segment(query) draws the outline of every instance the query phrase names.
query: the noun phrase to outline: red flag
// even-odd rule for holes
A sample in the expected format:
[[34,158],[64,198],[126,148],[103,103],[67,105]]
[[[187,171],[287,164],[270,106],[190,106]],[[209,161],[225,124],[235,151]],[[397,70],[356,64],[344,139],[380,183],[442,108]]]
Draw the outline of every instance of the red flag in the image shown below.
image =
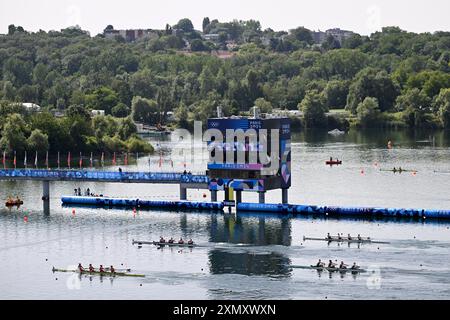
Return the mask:
[[80,169],[82,168],[82,154],[80,151],[79,165]]
[[13,161],[14,167],[16,170],[16,151],[14,151],[14,160]]
[[126,167],[128,164],[128,153],[125,153],[124,164]]
[[116,164],[116,154],[114,151],[113,156],[112,164],[115,166]]
[[70,170],[71,166],[71,154],[69,151],[67,161],[68,167]]

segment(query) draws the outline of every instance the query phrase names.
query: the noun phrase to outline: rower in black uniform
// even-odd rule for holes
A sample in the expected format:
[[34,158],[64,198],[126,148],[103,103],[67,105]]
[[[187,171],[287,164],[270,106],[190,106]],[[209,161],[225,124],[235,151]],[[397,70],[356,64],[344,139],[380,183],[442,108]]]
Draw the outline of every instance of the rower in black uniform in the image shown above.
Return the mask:
[[336,264],[331,261],[333,260],[329,260],[328,267],[329,268],[335,268],[336,266]]

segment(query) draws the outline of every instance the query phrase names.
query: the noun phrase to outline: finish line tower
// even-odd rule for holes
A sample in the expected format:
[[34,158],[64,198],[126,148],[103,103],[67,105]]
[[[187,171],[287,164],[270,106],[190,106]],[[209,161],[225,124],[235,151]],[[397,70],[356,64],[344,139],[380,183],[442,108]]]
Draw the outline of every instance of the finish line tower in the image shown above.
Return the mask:
[[[255,107],[254,117],[222,117],[219,109],[217,118],[208,119],[208,136],[207,140],[209,156],[208,167],[209,188],[212,201],[217,201],[217,191],[225,191],[225,203],[231,205],[242,202],[242,191],[259,193],[259,203],[265,203],[265,194],[267,190],[282,189],[282,203],[288,203],[288,190],[291,185],[291,134],[289,118],[278,118],[260,117]],[[234,191],[237,197],[234,203]]]

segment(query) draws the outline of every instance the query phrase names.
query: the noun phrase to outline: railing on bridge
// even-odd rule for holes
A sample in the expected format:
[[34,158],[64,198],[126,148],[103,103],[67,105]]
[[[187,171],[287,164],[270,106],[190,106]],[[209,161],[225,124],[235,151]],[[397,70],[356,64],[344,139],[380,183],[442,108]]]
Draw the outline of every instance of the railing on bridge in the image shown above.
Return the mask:
[[196,175],[179,173],[149,172],[119,172],[97,171],[75,170],[48,170],[26,169],[0,169],[0,179],[37,180],[62,180],[103,181],[124,182],[155,183],[162,182],[160,183],[208,184],[208,177],[204,175]]

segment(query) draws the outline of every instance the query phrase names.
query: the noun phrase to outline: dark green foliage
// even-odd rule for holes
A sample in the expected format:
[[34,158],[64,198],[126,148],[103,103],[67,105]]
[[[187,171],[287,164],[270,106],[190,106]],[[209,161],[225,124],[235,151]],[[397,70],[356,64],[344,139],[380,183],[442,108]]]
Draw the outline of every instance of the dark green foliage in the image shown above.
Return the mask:
[[[324,109],[347,107],[353,114],[366,97],[376,98],[382,113],[398,111],[417,115],[414,120],[415,126],[431,116],[446,124],[447,109],[440,92],[450,87],[450,32],[416,34],[393,27],[388,27],[367,37],[355,34],[338,44],[335,38],[329,36],[321,47],[314,43],[311,31],[303,27],[277,32],[269,28],[262,30],[259,22],[254,20],[222,22],[205,17],[202,27],[205,34],[218,34],[219,39],[213,43],[203,40],[189,19],[182,19],[175,25],[156,32],[153,38],[128,43],[122,38],[116,41],[102,37],[91,37],[80,28],[69,28],[59,31],[30,33],[12,24],[7,35],[0,35],[0,102],[0,114],[14,102],[34,102],[46,110],[58,110],[75,119],[73,123],[57,120],[62,129],[58,133],[54,123],[45,119],[51,129],[29,123],[26,114],[19,110],[1,115],[0,130],[5,125],[7,114],[21,113],[31,130],[39,129],[48,136],[50,150],[75,147],[100,148],[106,144],[95,126],[86,126],[79,122],[79,117],[87,120],[92,109],[99,109],[118,117],[126,117],[133,113],[133,119],[152,124],[165,124],[168,111],[176,112],[178,125],[191,127],[194,119],[204,120],[215,113],[215,106],[222,105],[225,113],[232,114],[248,111],[257,100],[265,107],[295,109],[304,99],[307,91],[315,90],[324,98]],[[213,56],[215,48],[225,49],[230,40],[235,47],[233,58],[223,59]],[[142,110],[130,110],[137,96],[148,105]],[[107,133],[109,146],[124,146],[116,140],[112,140],[116,133]],[[56,136],[65,134],[67,142],[58,144]],[[418,113],[417,108],[426,104],[427,108]],[[322,118],[307,124],[324,122]],[[186,52],[189,45],[192,52]]]

